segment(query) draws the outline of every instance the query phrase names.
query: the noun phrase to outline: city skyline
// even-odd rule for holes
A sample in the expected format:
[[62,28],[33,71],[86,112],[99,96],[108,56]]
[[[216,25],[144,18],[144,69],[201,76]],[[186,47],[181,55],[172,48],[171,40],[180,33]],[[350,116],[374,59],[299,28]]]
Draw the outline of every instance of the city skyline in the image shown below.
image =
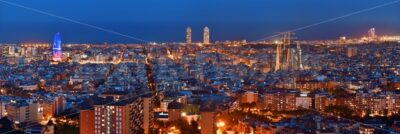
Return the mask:
[[[390,2],[389,0],[379,1],[359,1],[345,2],[341,1],[329,2],[310,1],[299,4],[308,8],[295,8],[295,2],[291,0],[281,2],[257,1],[251,4],[247,3],[243,5],[238,1],[234,1],[229,3],[224,3],[227,7],[221,9],[217,8],[212,4],[224,4],[220,2],[205,1],[198,7],[192,7],[200,3],[191,1],[183,2],[181,6],[161,7],[157,5],[153,5],[149,8],[159,9],[148,13],[155,17],[146,17],[133,11],[142,9],[149,10],[145,8],[138,8],[128,13],[123,11],[130,9],[130,2],[124,1],[124,5],[114,5],[121,7],[112,12],[104,13],[104,16],[91,16],[89,14],[105,12],[99,11],[101,7],[107,7],[107,2],[101,1],[97,3],[93,3],[89,1],[84,1],[77,7],[88,5],[91,3],[99,8],[89,8],[82,10],[71,11],[71,13],[62,12],[72,5],[67,2],[39,2],[13,1],[17,4],[28,7],[45,11],[46,12],[115,31],[128,35],[140,38],[150,42],[184,42],[185,38],[178,36],[184,34],[184,30],[187,26],[191,26],[193,30],[193,41],[202,41],[200,29],[208,25],[213,31],[213,40],[217,41],[234,40],[246,40],[251,41],[275,34],[277,32],[287,31],[299,27],[304,26],[378,5]],[[0,16],[1,23],[0,28],[0,42],[6,43],[49,42],[48,36],[56,32],[60,32],[65,34],[64,40],[69,43],[101,43],[105,42],[114,43],[143,43],[138,41],[79,25],[52,17],[9,5],[2,2],[0,5],[2,9]],[[397,4],[393,4],[345,18],[305,30],[299,31],[298,37],[305,40],[326,39],[333,39],[341,36],[354,37],[358,36],[363,33],[365,29],[372,27],[379,29],[378,34],[399,34],[400,28],[397,24],[400,22],[400,17],[395,14],[399,9]],[[294,8],[288,11],[279,11],[274,6],[283,5]],[[175,7],[178,9],[165,12],[158,12],[158,10],[173,8]],[[218,10],[217,14],[224,17],[219,18],[210,12]],[[57,9],[49,7],[60,5],[61,4],[67,5]],[[242,12],[234,11],[237,8],[247,9]],[[318,9],[319,13],[318,15],[311,11]],[[206,9],[211,11],[200,13],[198,12]],[[153,3],[156,1],[151,1],[142,3],[145,4]],[[8,15],[7,12],[13,12],[13,16]],[[5,31],[16,31],[12,33],[8,33]],[[336,11],[339,7],[341,11]],[[108,7],[113,9],[116,7]]]

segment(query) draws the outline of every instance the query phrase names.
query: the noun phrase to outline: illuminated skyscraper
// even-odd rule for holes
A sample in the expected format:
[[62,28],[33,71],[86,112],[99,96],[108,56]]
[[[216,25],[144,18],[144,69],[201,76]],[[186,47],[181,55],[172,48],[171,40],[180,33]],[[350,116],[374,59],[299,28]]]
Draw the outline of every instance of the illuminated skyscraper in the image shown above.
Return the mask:
[[14,55],[15,53],[15,46],[11,45],[10,47],[9,45],[9,55]]
[[[126,102],[118,102],[120,103],[108,104],[98,104],[94,105],[94,134],[99,134],[110,133],[117,134],[115,133],[124,134],[128,134],[133,133],[130,127],[131,125],[129,121],[129,120],[133,118],[129,112],[130,104]],[[88,116],[91,117],[93,116]],[[141,126],[136,126],[139,127]]]
[[209,35],[210,37],[209,33],[210,35],[209,30],[209,29],[210,28],[206,27],[204,29],[203,42],[203,44],[210,44]]
[[285,71],[291,70],[295,70],[302,69],[303,67],[301,60],[301,51],[300,44],[297,44],[297,48],[293,45],[292,38],[292,32],[286,32],[282,34],[284,35],[284,37],[282,41],[282,44],[278,43],[276,49],[276,54],[275,59],[276,57],[275,67],[275,71],[282,70],[287,70]]
[[191,27],[187,27],[186,32],[186,44],[189,45],[192,43],[192,31]]
[[346,38],[347,37],[343,36],[339,38],[339,44],[344,45],[346,44]]
[[368,32],[368,37],[371,39],[375,39],[376,37],[375,28],[370,28]]
[[281,55],[280,57],[281,53],[281,44],[277,44],[276,53],[276,58],[275,56],[276,60],[275,67],[275,71],[278,71],[280,68],[280,59]]
[[53,61],[61,61],[62,59],[62,53],[61,42],[61,38],[60,33],[56,33],[54,37],[53,48]]
[[[282,44],[277,44],[276,52],[276,56],[275,71],[277,71],[283,69],[285,70],[288,69],[288,62],[290,55],[291,55],[287,46],[291,44],[291,35],[294,33],[290,32],[284,32],[283,35],[284,36],[282,40]],[[285,54],[286,51],[286,56]]]
[[303,69],[302,58],[302,51],[300,47],[300,43],[297,43],[297,59],[298,67],[297,65],[298,69]]
[[80,124],[80,132],[86,134],[104,134],[108,133],[113,134],[137,134],[135,133],[151,134],[154,129],[153,126],[153,122],[154,118],[152,109],[152,98],[151,94],[136,98],[127,98],[128,96],[112,94],[102,94],[99,96],[103,98],[94,99],[93,110],[80,110]]

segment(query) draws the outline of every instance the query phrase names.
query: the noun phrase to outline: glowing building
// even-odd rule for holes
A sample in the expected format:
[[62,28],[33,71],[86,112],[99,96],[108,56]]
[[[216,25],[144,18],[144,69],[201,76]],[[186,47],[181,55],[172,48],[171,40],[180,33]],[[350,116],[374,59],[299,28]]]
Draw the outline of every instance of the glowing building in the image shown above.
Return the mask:
[[368,32],[368,38],[367,36],[368,41],[378,41],[379,38],[378,37],[376,34],[375,28],[370,28]]
[[295,69],[303,69],[302,58],[302,50],[300,46],[300,43],[297,43],[297,59],[296,57],[297,63],[297,68]]
[[203,44],[210,44],[209,35],[210,37],[209,33],[210,35],[209,30],[209,29],[210,28],[206,27],[204,29],[203,42]]
[[376,38],[375,28],[370,28],[368,32],[368,36],[371,40],[372,39]]
[[60,33],[56,33],[54,37],[53,50],[53,61],[61,61],[62,59],[62,53],[61,42],[61,38]]
[[299,43],[297,43],[297,47],[293,45],[293,43],[291,39],[292,32],[286,32],[282,34],[284,35],[284,37],[282,41],[282,43],[278,43],[276,48],[275,65],[275,71],[282,70],[287,70],[285,71],[292,70],[298,70],[303,68],[303,66],[301,60],[302,51]]
[[192,43],[192,31],[191,27],[187,27],[186,32],[186,44],[189,45]]
[[280,61],[281,55],[280,57],[281,53],[282,50],[281,49],[281,44],[277,44],[276,53],[276,58],[275,56],[276,60],[275,67],[275,71],[278,71],[279,70],[281,65],[280,66]]
[[339,38],[339,44],[343,45],[346,44],[346,38],[347,37],[343,36]]

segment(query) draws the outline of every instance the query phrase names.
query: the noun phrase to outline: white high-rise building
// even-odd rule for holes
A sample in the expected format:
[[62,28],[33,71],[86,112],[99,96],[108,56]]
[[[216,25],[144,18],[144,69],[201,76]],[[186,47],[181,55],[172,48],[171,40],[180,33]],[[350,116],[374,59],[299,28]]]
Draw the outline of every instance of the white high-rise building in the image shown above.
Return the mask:
[[8,47],[9,49],[8,48],[9,55],[14,55],[15,51],[15,46],[12,45]]
[[375,28],[370,28],[368,32],[368,36],[371,38],[375,38],[376,37]]
[[368,40],[371,41],[376,41],[377,37],[376,33],[375,28],[370,28],[368,32]]
[[210,34],[209,29],[210,28],[206,27],[204,29],[203,42],[203,44],[210,44],[210,39],[209,38]]
[[191,27],[187,27],[186,32],[186,44],[189,45],[192,43],[192,31]]
[[281,44],[277,44],[276,53],[276,58],[275,56],[276,60],[275,67],[275,71],[278,71],[279,70],[281,65],[280,64],[281,50],[282,52],[281,48]]

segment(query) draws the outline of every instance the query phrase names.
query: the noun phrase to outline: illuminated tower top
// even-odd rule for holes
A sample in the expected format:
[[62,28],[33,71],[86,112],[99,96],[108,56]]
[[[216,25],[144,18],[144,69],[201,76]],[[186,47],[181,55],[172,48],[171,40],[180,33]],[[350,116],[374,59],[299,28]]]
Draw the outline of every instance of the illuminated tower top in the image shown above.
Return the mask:
[[192,31],[191,27],[187,27],[186,32],[186,44],[188,45],[192,43]]
[[56,33],[54,37],[53,48],[53,61],[61,61],[62,59],[62,53],[61,42],[61,38],[60,33]]
[[54,37],[53,48],[53,50],[58,49],[56,50],[61,50],[61,38],[60,33],[56,33]]
[[210,37],[209,33],[210,35],[209,29],[210,28],[206,27],[205,26],[204,31],[203,44],[210,44],[209,35]]
[[371,39],[375,39],[376,37],[375,28],[370,28],[368,32],[368,37]]

